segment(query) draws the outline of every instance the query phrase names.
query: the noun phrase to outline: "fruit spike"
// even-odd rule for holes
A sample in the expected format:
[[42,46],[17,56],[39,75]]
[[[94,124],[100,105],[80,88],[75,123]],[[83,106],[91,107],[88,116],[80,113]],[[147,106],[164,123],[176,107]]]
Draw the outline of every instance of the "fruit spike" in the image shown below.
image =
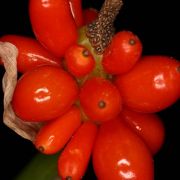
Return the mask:
[[114,34],[114,29],[113,24],[118,13],[123,5],[123,4],[122,0],[105,0],[105,1],[100,11],[96,20],[95,20],[91,23],[79,29],[79,33],[78,44],[79,44],[87,48],[92,54],[95,60],[95,66],[93,71],[88,75],[82,78],[77,78],[78,85],[82,85],[87,79],[95,76],[98,77],[102,77],[106,79],[110,79],[113,77],[112,76],[106,73],[102,65],[102,59],[103,53],[106,48],[111,41],[112,38]]
[[110,42],[115,30],[113,24],[116,17],[123,4],[122,0],[105,0],[105,1],[99,13],[98,18],[87,26],[86,36],[88,37],[91,44],[97,54],[102,54]]

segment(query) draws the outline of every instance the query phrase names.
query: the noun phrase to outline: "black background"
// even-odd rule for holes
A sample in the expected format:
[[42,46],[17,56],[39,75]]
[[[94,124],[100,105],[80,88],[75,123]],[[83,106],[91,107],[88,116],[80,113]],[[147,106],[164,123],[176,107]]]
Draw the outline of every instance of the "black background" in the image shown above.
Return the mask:
[[[124,5],[115,22],[115,26],[117,31],[126,29],[132,31],[137,34],[143,43],[143,54],[162,54],[172,56],[179,60],[180,60],[180,32],[179,23],[180,11],[176,0],[167,1],[165,0],[146,0],[141,2],[140,0],[124,0]],[[3,105],[3,93],[1,87],[0,92],[1,101],[0,102],[0,169],[0,179],[5,180],[13,179],[17,173],[19,173],[24,166],[28,163],[37,152],[34,148],[31,142],[20,137],[2,123]],[[164,122],[166,130],[166,139],[164,145],[159,153],[154,157],[155,165],[155,180],[161,180],[168,179],[170,180],[178,178],[179,170],[178,165],[180,161],[180,157],[179,155],[180,151],[178,147],[180,145],[179,138],[180,132],[178,122],[180,119],[180,100],[174,104],[174,105],[159,113],[159,114]],[[30,36],[34,36],[31,27],[28,14],[28,0],[1,0],[0,9],[0,36],[7,34],[17,34]],[[102,0],[90,0],[87,2],[83,0],[83,7],[93,7],[99,9],[104,1]],[[84,179],[96,179],[93,175],[92,166],[90,166]],[[2,80],[4,72],[3,67],[0,67],[0,76]]]

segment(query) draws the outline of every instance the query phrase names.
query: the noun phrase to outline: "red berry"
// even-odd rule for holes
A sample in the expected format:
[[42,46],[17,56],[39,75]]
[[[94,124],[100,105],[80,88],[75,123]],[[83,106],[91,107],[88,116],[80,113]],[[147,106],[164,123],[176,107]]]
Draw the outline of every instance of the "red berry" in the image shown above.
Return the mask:
[[179,97],[180,87],[180,70],[179,72],[180,62],[172,58],[167,56],[162,56],[153,55],[149,56],[144,56],[135,66],[132,70],[125,74],[117,76],[116,83],[122,96],[123,103],[131,109],[136,111],[143,112],[147,112],[152,113],[160,111],[170,106],[177,101]]
[[99,77],[93,77],[85,82],[81,89],[80,94],[80,102],[83,109],[87,116],[92,120],[99,122],[103,122],[111,119],[118,115],[118,114],[121,110],[121,97],[119,92],[117,88],[109,81],[103,78]]
[[65,61],[67,68],[70,73],[76,77],[80,77],[84,76],[88,74],[93,70],[95,63],[94,59],[89,50],[82,46],[78,45],[74,45],[69,48],[68,49],[65,54]]
[[36,68],[31,71],[25,72],[18,81],[13,95],[12,102],[12,106],[14,111],[18,117],[25,121],[42,121],[51,120],[58,117],[64,113],[69,109],[76,99],[78,94],[78,87],[75,80],[66,72],[57,66],[44,65]]
[[142,53],[142,44],[139,38],[133,33],[129,31],[119,31],[112,39],[112,41],[110,45],[108,46],[103,55],[103,58],[102,63],[105,70],[107,72],[111,74],[120,74],[124,73],[128,71],[133,67],[140,57]]

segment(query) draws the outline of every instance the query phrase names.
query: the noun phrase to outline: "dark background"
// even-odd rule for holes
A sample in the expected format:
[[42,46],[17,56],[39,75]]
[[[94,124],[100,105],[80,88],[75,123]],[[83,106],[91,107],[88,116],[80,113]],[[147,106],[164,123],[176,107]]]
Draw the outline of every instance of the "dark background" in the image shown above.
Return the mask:
[[[139,0],[124,0],[124,5],[115,22],[115,26],[117,31],[126,29],[132,31],[137,34],[143,43],[143,54],[162,54],[172,56],[179,60],[180,60],[180,31],[179,24],[180,11],[178,8],[178,1],[174,0],[169,1],[163,0],[146,0],[142,2]],[[37,152],[34,148],[31,142],[20,137],[3,124],[2,113],[3,115],[3,93],[1,87],[0,92],[0,148],[0,179],[5,180],[12,180],[32,158]],[[180,155],[179,157],[180,150],[178,147],[180,143],[178,139],[180,132],[178,122],[180,119],[180,100],[174,104],[174,105],[159,113],[160,116],[164,122],[166,130],[166,139],[164,145],[159,153],[154,157],[155,165],[155,180],[161,180],[168,179],[170,180],[178,178],[179,170],[178,165],[180,161]],[[28,0],[1,0],[0,9],[0,36],[7,34],[17,34],[30,36],[34,36],[31,27],[28,15]],[[93,7],[98,9],[101,7],[103,0],[90,0],[87,2],[83,0],[83,7]],[[84,179],[95,179],[93,175],[92,167],[91,164]],[[0,76],[2,80],[4,72],[3,67],[0,67]]]

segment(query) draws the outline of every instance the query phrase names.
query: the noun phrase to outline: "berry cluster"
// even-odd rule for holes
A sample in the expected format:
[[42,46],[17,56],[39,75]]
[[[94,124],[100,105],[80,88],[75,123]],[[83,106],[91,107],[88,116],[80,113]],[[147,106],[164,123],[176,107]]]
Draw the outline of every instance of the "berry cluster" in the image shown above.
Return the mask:
[[29,13],[33,31],[37,39],[15,35],[6,35],[0,38],[0,42],[9,42],[15,45],[19,52],[17,59],[17,69],[21,75],[16,85],[11,102],[12,108],[17,117],[25,123],[38,123],[39,129],[32,141],[34,145],[40,152],[48,155],[57,153],[62,150],[57,163],[59,176],[63,179],[80,180],[84,175],[91,157],[95,173],[98,179],[102,180],[131,179],[153,180],[154,174],[153,156],[159,151],[163,144],[165,132],[163,123],[156,113],[174,104],[180,98],[180,62],[173,58],[163,55],[143,55],[143,44],[137,35],[130,31],[124,30],[113,34],[112,21],[122,5],[122,1],[114,0],[106,0],[100,12],[92,9],[82,9],[80,1],[76,0],[67,1],[63,0],[46,1],[36,0],[29,0]]

